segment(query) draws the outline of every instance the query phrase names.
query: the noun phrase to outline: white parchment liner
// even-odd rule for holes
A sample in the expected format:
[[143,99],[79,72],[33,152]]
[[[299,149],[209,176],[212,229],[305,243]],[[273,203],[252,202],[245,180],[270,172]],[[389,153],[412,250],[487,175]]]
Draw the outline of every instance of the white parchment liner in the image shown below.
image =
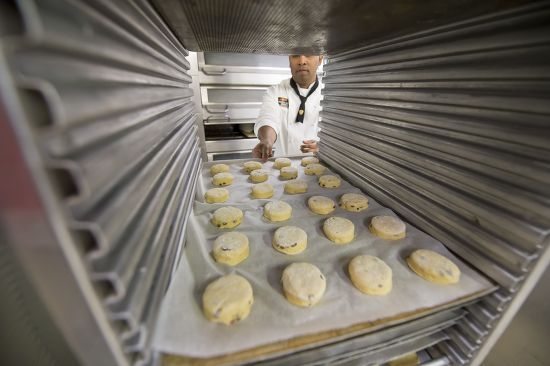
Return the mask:
[[[230,199],[222,204],[205,204],[203,197],[205,191],[213,187],[209,170],[212,163],[204,163],[197,187],[196,198],[187,229],[187,243],[180,263],[162,306],[154,347],[165,353],[200,358],[214,357],[300,336],[347,327],[359,323],[388,319],[387,325],[396,323],[388,318],[411,312],[439,307],[461,298],[494,288],[489,282],[454,256],[438,241],[408,224],[406,238],[398,241],[387,241],[373,236],[368,229],[370,218],[377,215],[395,215],[392,211],[381,206],[369,196],[369,208],[359,213],[348,212],[338,207],[331,215],[316,215],[307,208],[307,199],[315,194],[333,198],[337,202],[342,193],[362,192],[345,181],[336,189],[321,188],[317,182],[319,177],[305,175],[299,158],[293,158],[292,165],[298,168],[299,178],[308,181],[308,193],[289,196],[283,192],[284,180],[279,180],[279,171],[273,168],[273,161],[266,162],[263,167],[272,173],[267,181],[275,187],[275,196],[270,199],[251,199],[250,190],[253,185],[242,168],[243,160],[226,161],[234,178],[234,184],[225,188],[230,191]],[[250,316],[245,320],[230,326],[210,322],[202,315],[201,296],[206,285],[220,276],[233,272],[242,275],[252,284],[255,300]],[[228,204],[244,211],[244,222],[235,229],[246,234],[250,241],[250,257],[235,267],[216,263],[210,255],[215,237],[228,230],[220,230],[210,223],[213,211]],[[319,267],[327,279],[327,290],[320,303],[311,308],[300,308],[289,303],[283,295],[280,280],[283,269],[292,262],[309,262]],[[380,297],[362,294],[351,284],[346,267],[353,257],[361,254],[375,255],[385,261],[393,270],[393,289],[390,294]],[[405,259],[414,249],[431,249],[453,260],[462,271],[460,282],[454,285],[437,285],[420,278],[408,268]],[[308,248],[300,255],[290,256],[275,251],[270,244],[275,229],[284,225],[294,225],[306,230],[308,237]],[[334,245],[322,234],[322,223],[329,216],[346,217],[355,223],[356,239],[348,245]],[[263,206],[271,200],[283,200],[293,207],[292,219],[281,223],[271,223],[262,217]],[[325,174],[338,175],[327,170]]]

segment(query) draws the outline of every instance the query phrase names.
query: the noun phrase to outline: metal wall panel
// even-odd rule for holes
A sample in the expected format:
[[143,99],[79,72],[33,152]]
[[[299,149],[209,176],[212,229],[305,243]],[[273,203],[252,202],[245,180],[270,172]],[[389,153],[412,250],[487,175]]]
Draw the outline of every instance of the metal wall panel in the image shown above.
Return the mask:
[[321,140],[319,156],[367,193],[443,243],[501,286],[499,291],[466,308],[468,315],[454,327],[444,330],[449,339],[437,346],[458,364],[471,362],[535,267],[541,265],[540,258],[547,251],[550,228],[550,17],[550,3],[544,2],[536,5],[469,21],[329,56],[325,71],[321,119]]
[[[123,352],[130,363],[148,363],[151,359],[149,344],[159,305],[176,262],[176,254],[184,241],[185,224],[188,216],[201,161],[194,106],[186,51],[146,0],[114,2],[103,0],[87,1],[49,0],[19,2],[19,13],[23,20],[23,32],[1,39],[7,69],[13,81],[13,96],[24,112],[24,126],[13,126],[26,131],[28,139],[19,146],[23,150],[35,150],[40,158],[36,167],[45,173],[42,179],[34,179],[38,189],[55,194],[57,209],[49,214],[70,233],[69,244],[78,249],[79,258],[66,269],[68,277],[76,269],[86,275],[81,279],[96,289],[92,295],[104,306],[96,315],[107,318]],[[54,242],[51,249],[63,252]],[[89,337],[106,337],[91,333]]]

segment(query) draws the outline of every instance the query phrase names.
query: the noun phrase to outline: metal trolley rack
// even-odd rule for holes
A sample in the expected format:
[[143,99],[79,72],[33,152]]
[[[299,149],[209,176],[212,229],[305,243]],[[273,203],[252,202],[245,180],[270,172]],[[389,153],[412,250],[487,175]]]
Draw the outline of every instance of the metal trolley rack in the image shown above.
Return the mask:
[[[404,2],[314,1],[298,4],[291,1],[259,1],[96,0],[4,1],[0,6],[0,168],[4,177],[0,192],[2,328],[11,337],[4,358],[21,364],[152,365],[164,361],[151,345],[161,302],[184,249],[186,226],[200,167],[208,150],[200,136],[216,118],[212,103],[222,106],[223,115],[233,113],[218,81],[230,82],[232,65],[225,65],[212,76],[203,53],[193,73],[187,52],[258,54],[326,53],[319,157],[354,184],[438,240],[500,287],[496,292],[464,306],[378,332],[286,355],[264,356],[261,364],[381,364],[408,352],[418,351],[426,365],[479,365],[549,264],[550,180],[549,80],[550,70],[550,6],[549,2],[500,1],[428,1],[413,9]],[[192,91],[209,80],[199,96]]]

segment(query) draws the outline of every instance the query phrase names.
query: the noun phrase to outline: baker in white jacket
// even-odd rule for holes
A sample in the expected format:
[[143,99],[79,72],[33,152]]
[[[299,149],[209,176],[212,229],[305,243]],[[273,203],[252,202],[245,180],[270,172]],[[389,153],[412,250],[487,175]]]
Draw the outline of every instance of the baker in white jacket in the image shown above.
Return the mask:
[[253,156],[265,160],[273,155],[273,147],[277,155],[285,155],[312,152],[317,152],[317,139],[321,89],[316,73],[319,66],[322,62],[323,56],[290,55],[289,60],[292,76],[293,77],[269,88],[264,96],[260,113],[253,130],[260,141],[253,150]]

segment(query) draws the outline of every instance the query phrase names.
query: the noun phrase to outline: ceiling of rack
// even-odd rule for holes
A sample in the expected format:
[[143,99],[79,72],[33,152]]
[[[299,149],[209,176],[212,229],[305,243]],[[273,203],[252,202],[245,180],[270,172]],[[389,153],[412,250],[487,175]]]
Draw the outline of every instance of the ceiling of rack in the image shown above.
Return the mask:
[[154,5],[187,49],[193,51],[286,54],[310,54],[325,53],[332,54],[384,40],[483,15],[498,11],[506,10],[531,1],[527,0],[425,0],[421,1],[405,0],[313,0],[304,1],[288,0],[151,0]]

